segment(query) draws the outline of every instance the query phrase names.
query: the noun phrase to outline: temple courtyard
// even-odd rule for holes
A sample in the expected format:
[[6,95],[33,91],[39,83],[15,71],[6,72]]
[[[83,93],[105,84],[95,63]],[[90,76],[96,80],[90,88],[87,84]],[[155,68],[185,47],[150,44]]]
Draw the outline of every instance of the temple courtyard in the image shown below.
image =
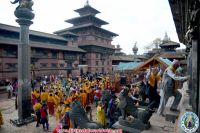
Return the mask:
[[[55,128],[58,122],[56,122],[56,120],[54,116],[49,116],[49,131],[43,131],[42,126],[41,124],[39,128],[38,126],[36,129],[36,122],[33,122],[27,125],[21,126],[22,127],[17,127],[13,125],[10,123],[10,119],[17,117],[17,110],[15,110],[15,103],[14,98],[8,99],[6,99],[1,93],[0,106],[2,108],[2,112],[4,120],[4,124],[0,129],[0,133],[35,133],[52,132]],[[150,121],[152,126],[149,130],[145,130],[141,133],[174,133],[176,129],[175,126],[176,124],[173,123],[165,120],[165,117],[159,116],[155,113],[151,118]],[[93,121],[94,120],[96,120],[96,108],[94,103],[92,106]]]

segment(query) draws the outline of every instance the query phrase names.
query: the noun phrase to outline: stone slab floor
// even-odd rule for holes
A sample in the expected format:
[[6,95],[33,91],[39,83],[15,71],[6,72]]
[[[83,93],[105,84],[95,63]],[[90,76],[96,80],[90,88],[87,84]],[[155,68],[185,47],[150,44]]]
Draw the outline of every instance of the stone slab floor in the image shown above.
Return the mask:
[[[16,118],[17,114],[17,110],[15,110],[14,102],[14,98],[10,99],[0,99],[0,108],[2,111],[3,116],[4,120],[4,124],[0,129],[0,133],[45,133],[43,132],[49,133],[53,131],[56,126],[57,123],[54,116],[50,116],[49,119],[50,128],[49,131],[43,131],[42,126],[41,124],[40,127],[36,128],[36,122],[33,122],[27,125],[20,127],[16,127],[11,124],[10,121],[11,118]],[[170,122],[165,121],[165,118],[154,114],[151,119],[150,122],[151,120],[152,127],[148,130],[143,131],[142,133],[173,133],[174,129],[174,124]],[[96,109],[93,104],[92,107],[94,110],[93,111],[93,120],[96,120]]]

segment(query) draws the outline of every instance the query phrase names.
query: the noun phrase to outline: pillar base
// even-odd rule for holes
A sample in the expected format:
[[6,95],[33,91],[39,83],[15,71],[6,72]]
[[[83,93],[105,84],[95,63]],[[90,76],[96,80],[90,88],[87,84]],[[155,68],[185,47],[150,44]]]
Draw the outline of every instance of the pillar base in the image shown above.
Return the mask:
[[18,127],[29,124],[30,123],[36,121],[36,117],[34,115],[30,115],[32,116],[25,119],[21,120],[20,120],[17,118],[10,119],[10,124],[11,122],[14,126]]

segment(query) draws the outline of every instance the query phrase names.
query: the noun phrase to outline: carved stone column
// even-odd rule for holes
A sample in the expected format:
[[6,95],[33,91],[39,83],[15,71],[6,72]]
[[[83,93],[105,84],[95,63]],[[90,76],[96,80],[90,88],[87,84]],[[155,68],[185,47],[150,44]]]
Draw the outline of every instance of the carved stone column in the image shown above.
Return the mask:
[[[14,120],[11,120],[12,123],[17,126],[21,126],[22,125],[30,122],[33,120],[34,120],[31,116],[32,105],[31,104],[31,90],[30,83],[31,79],[30,72],[30,55],[31,53],[29,43],[29,26],[34,23],[31,21],[34,17],[34,15],[30,6],[29,7],[24,5],[21,7],[23,5],[19,5],[16,9],[14,13],[17,18],[16,21],[20,26],[20,34],[18,48],[18,118]],[[28,2],[27,0],[27,4],[28,6]]]

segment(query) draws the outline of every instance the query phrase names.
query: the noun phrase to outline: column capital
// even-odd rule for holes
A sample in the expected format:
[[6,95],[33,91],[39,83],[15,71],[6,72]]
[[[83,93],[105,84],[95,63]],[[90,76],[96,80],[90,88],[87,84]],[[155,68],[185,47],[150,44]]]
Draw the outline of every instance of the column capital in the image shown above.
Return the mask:
[[18,19],[15,21],[20,24],[18,25],[25,25],[29,26],[34,23],[30,20],[32,20],[34,18],[35,14],[31,12],[33,11],[27,8],[19,8],[17,9],[16,9],[14,13],[15,15]]

